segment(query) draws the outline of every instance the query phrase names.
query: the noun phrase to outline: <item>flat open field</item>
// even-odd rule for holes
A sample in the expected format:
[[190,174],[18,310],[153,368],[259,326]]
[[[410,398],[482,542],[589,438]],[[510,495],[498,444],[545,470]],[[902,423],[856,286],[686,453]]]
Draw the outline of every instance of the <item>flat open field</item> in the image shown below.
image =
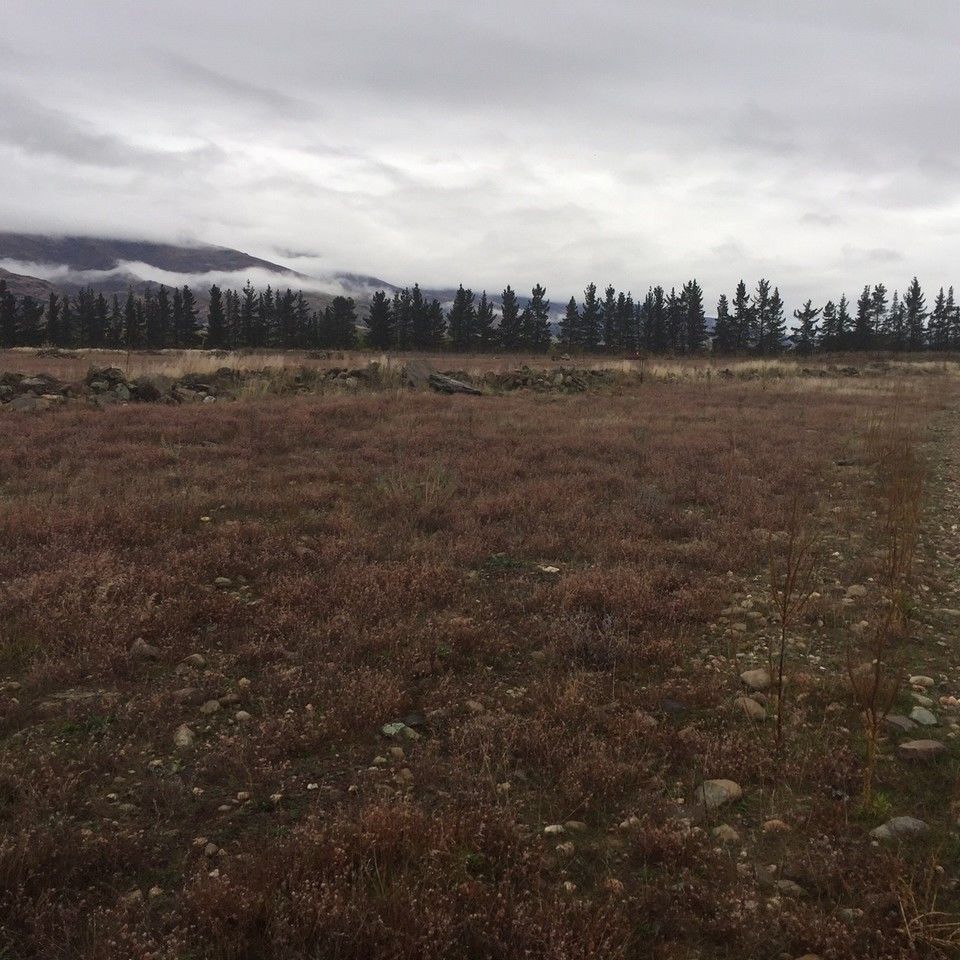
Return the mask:
[[[743,960],[817,955],[832,960],[953,956],[960,945],[960,841],[957,836],[960,588],[956,531],[960,522],[960,369],[951,361],[901,362],[845,374],[819,359],[812,377],[796,361],[726,362],[620,366],[621,379],[577,394],[529,391],[454,397],[401,387],[250,396],[216,404],[77,406],[0,416],[0,957],[260,960],[404,958]],[[202,355],[52,358],[14,351],[0,355],[0,369],[80,379],[89,365],[118,366],[130,376],[311,363],[359,367],[376,356],[233,360]],[[870,753],[857,672],[881,651],[883,707],[872,788],[864,795]],[[517,368],[522,358],[440,358],[437,368],[481,373]],[[887,558],[905,543],[911,555],[895,596],[887,590]],[[873,838],[869,831],[905,815],[924,822]],[[903,748],[901,743],[930,740],[941,748]]]

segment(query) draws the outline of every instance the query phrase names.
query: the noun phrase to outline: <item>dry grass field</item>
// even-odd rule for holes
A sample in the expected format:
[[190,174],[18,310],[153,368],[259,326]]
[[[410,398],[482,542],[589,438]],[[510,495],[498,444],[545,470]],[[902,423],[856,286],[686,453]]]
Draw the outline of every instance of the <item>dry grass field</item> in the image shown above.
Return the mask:
[[[818,360],[823,376],[802,376],[799,362],[690,362],[625,364],[612,386],[573,395],[527,391],[455,397],[397,387],[283,396],[257,394],[218,404],[77,406],[0,418],[0,957],[15,958],[525,960],[951,957],[960,944],[956,770],[960,669],[956,557],[959,369],[948,361],[882,362],[851,377]],[[14,352],[0,356],[0,369],[80,378],[91,364],[172,376],[229,366],[365,365],[371,358],[157,356],[49,358]],[[517,367],[518,358],[442,358],[438,368],[479,372]],[[937,725],[900,730],[887,721],[921,706]],[[900,815],[925,824],[883,839],[869,832]],[[936,739],[943,754],[915,761],[900,743]],[[868,694],[856,678],[880,662]],[[766,683],[740,676],[764,668]]]

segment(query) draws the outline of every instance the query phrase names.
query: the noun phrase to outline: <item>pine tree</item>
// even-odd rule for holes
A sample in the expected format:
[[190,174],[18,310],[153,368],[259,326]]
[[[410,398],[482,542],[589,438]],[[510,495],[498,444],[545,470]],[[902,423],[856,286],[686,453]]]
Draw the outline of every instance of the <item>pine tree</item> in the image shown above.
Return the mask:
[[887,306],[888,302],[886,286],[882,283],[874,286],[871,295],[871,330],[870,347],[875,346],[878,340],[884,335],[888,321]]
[[428,309],[428,305],[418,284],[415,284],[411,292],[409,305],[411,340],[412,346],[416,349],[429,349],[438,345],[434,340]]
[[659,285],[653,288],[647,325],[648,348],[654,352],[665,352],[669,346],[667,307],[664,288]]
[[169,295],[165,287],[161,285],[157,293],[156,308],[156,332],[157,342],[149,346],[161,348],[169,346],[170,340],[171,312]]
[[462,352],[467,352],[473,349],[475,317],[474,296],[471,290],[465,290],[461,284],[456,292],[453,303],[447,317],[447,324],[449,335],[453,349]]
[[837,307],[832,300],[828,300],[823,309],[818,342],[818,347],[825,351],[836,350],[839,342],[837,323]]
[[108,337],[109,344],[112,348],[117,349],[121,347],[123,343],[124,325],[123,314],[118,296],[115,293],[112,298],[109,324]]
[[730,313],[728,300],[726,294],[721,294],[717,304],[717,314],[713,338],[713,351],[718,354],[729,354],[734,350],[735,342],[735,333]]
[[186,348],[196,347],[199,337],[198,313],[195,296],[189,286],[184,285],[181,292],[181,326],[180,335],[181,345]]
[[60,345],[60,316],[61,310],[59,297],[56,293],[51,292],[48,299],[45,318],[44,333],[44,342],[51,345]]
[[390,301],[384,291],[380,290],[373,295],[368,312],[367,323],[367,344],[375,349],[386,350],[393,346],[395,333],[393,312]]
[[243,289],[243,297],[240,309],[240,338],[235,342],[235,346],[244,347],[250,347],[254,345],[255,333],[257,322],[257,295],[252,283],[248,280]]
[[139,348],[142,344],[142,330],[140,324],[141,312],[138,308],[138,302],[131,288],[127,296],[124,309],[123,320],[124,324],[123,343],[128,350]]
[[301,348],[311,348],[314,343],[314,314],[310,309],[302,289],[297,291],[294,301],[294,339],[295,345]]
[[888,349],[898,352],[905,350],[907,345],[906,310],[897,290],[893,296],[888,324],[888,340],[886,344]]
[[576,342],[587,351],[596,351],[600,343],[601,335],[602,307],[597,297],[597,289],[595,284],[591,282],[587,286],[584,291],[583,305],[580,316],[580,336]]
[[949,332],[948,336],[949,348],[955,350],[960,348],[960,310],[957,305],[955,299],[953,286],[950,286],[948,291],[946,307],[949,327]]
[[571,296],[569,300],[563,317],[560,322],[560,342],[563,346],[568,348],[576,345],[580,332],[580,312],[575,297]]
[[678,353],[683,351],[685,340],[686,312],[681,297],[677,295],[675,288],[672,288],[666,302],[667,347],[673,353]]
[[852,318],[849,312],[849,305],[847,297],[843,294],[838,304],[836,325],[837,331],[838,341],[835,349],[842,350],[849,349],[852,336]]
[[278,290],[275,300],[275,327],[273,343],[283,349],[293,349],[297,343],[297,335],[295,309],[295,295],[289,287],[281,294]]
[[863,290],[857,302],[857,310],[851,340],[851,345],[854,350],[869,350],[872,344],[873,336],[872,320],[873,314],[873,304],[871,290],[868,284]]
[[480,350],[487,351],[494,348],[496,341],[496,331],[494,325],[495,315],[493,305],[488,299],[484,289],[476,310],[475,321],[475,344]]
[[171,302],[171,313],[172,327],[171,331],[172,345],[175,348],[180,348],[184,346],[183,337],[184,330],[182,296],[181,292],[179,288],[174,288],[172,293]]
[[447,333],[446,318],[441,302],[435,298],[427,305],[426,313],[430,348],[435,349],[440,348],[444,345]]
[[702,289],[695,278],[683,286],[681,297],[683,302],[685,315],[684,348],[689,352],[697,352],[703,349],[707,336],[707,331]]
[[508,285],[502,293],[501,298],[501,319],[499,328],[501,345],[506,350],[514,350],[520,346],[521,336],[520,313],[519,304],[514,290]]
[[732,329],[733,333],[733,352],[741,352],[750,349],[753,343],[754,317],[754,310],[747,292],[745,282],[741,279],[737,286],[734,298],[733,307]]
[[630,291],[628,291],[623,301],[622,308],[618,299],[618,323],[622,336],[622,342],[621,347],[624,352],[630,354],[635,354],[638,348],[639,341],[638,336],[638,329],[636,321],[636,308]]
[[91,340],[91,346],[101,347],[106,345],[109,322],[109,312],[108,303],[102,293],[98,293],[93,302],[93,324]]
[[332,347],[339,349],[350,349],[355,345],[356,331],[356,321],[355,304],[352,299],[342,296],[336,296],[328,309],[329,313],[329,336]]
[[795,310],[793,315],[799,323],[793,334],[797,352],[802,356],[807,356],[812,353],[817,342],[817,318],[821,313],[821,309],[812,307],[812,300],[807,300],[802,309]]
[[9,291],[5,279],[0,278],[0,346],[7,348],[16,346],[17,338],[17,302],[15,296]]
[[606,352],[611,353],[618,350],[616,323],[616,290],[611,284],[606,287],[602,309],[602,319],[603,341]]
[[207,324],[206,346],[211,349],[220,349],[226,346],[226,322],[224,314],[223,299],[221,289],[215,284],[210,287]]
[[914,351],[923,349],[925,345],[925,321],[927,317],[925,306],[925,298],[922,292],[918,279],[914,277],[903,299],[906,315],[907,348]]
[[41,326],[43,314],[43,306],[30,295],[26,295],[21,298],[17,328],[17,340],[19,345],[26,346],[39,346],[41,339]]
[[930,315],[929,326],[929,344],[932,350],[948,350],[950,331],[949,316],[947,310],[946,295],[942,286],[935,299],[933,310]]
[[546,298],[546,289],[538,283],[533,289],[528,307],[525,311],[527,321],[523,330],[528,347],[539,352],[545,352],[549,347],[552,341],[549,316],[550,302]]
[[767,352],[770,338],[769,334],[771,283],[765,279],[760,279],[754,296],[753,309],[753,330],[751,338],[757,352],[762,355]]
[[767,331],[767,343],[764,352],[768,355],[774,355],[780,353],[783,348],[783,342],[786,336],[786,324],[784,306],[778,287],[774,287],[773,292],[770,298]]
[[[73,345],[75,336],[74,319],[71,306],[70,298],[65,294],[62,302],[59,323],[58,339],[54,344],[63,347],[69,347]],[[2,302],[0,302],[0,313],[2,313]]]
[[395,348],[402,350],[409,349],[411,342],[411,315],[410,306],[411,296],[409,288],[405,288],[395,293],[393,303],[393,309]]

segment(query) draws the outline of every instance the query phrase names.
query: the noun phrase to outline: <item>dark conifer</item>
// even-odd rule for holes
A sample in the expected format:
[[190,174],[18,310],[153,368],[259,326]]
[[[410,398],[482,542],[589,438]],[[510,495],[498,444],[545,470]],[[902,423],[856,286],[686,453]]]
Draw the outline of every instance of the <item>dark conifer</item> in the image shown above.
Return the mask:
[[367,344],[375,349],[388,350],[394,343],[394,333],[393,312],[390,301],[385,292],[381,290],[373,295],[368,312],[367,323]]
[[817,318],[821,313],[821,308],[812,308],[812,300],[807,300],[802,309],[794,310],[794,316],[798,322],[798,326],[794,329],[794,340],[798,354],[802,356],[807,356],[812,353],[816,345],[818,336],[817,329]]
[[224,312],[223,299],[220,287],[215,284],[210,287],[207,323],[206,346],[211,349],[220,349],[226,346],[226,320]]
[[907,341],[907,348],[914,351],[923,349],[926,341],[925,323],[927,316],[924,297],[918,279],[914,277],[903,299],[905,310]]
[[519,347],[521,338],[520,310],[515,291],[508,285],[501,295],[501,319],[499,327],[499,337],[502,347],[506,350],[511,350]]

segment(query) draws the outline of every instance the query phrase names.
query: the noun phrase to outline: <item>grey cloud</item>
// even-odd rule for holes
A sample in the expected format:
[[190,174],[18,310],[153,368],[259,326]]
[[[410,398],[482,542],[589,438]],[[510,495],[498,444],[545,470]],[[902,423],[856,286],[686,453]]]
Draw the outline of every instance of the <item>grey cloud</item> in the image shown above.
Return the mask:
[[[672,284],[696,273],[712,299],[739,280],[767,274],[790,296],[823,300],[861,283],[860,273],[917,272],[927,284],[946,282],[960,254],[957,206],[960,201],[960,66],[954,50],[960,15],[956,0],[931,0],[909,9],[899,0],[797,0],[786,5],[760,0],[607,0],[599,5],[582,0],[490,0],[482,5],[378,0],[248,0],[240,14],[228,0],[90,3],[78,18],[74,0],[9,0],[4,10],[4,42],[13,54],[2,59],[0,222],[23,229],[68,229],[172,239],[180,232],[257,252],[321,249],[323,264],[405,282],[488,287],[544,281],[556,301],[593,279],[644,289],[648,281]],[[46,39],[43,57],[24,56],[39,35]]]
[[304,100],[260,84],[221,72],[187,58],[165,50],[156,50],[153,55],[179,79],[189,81],[193,86],[202,88],[235,105],[239,104],[268,111],[273,115],[302,119],[316,118],[318,114],[316,107]]

